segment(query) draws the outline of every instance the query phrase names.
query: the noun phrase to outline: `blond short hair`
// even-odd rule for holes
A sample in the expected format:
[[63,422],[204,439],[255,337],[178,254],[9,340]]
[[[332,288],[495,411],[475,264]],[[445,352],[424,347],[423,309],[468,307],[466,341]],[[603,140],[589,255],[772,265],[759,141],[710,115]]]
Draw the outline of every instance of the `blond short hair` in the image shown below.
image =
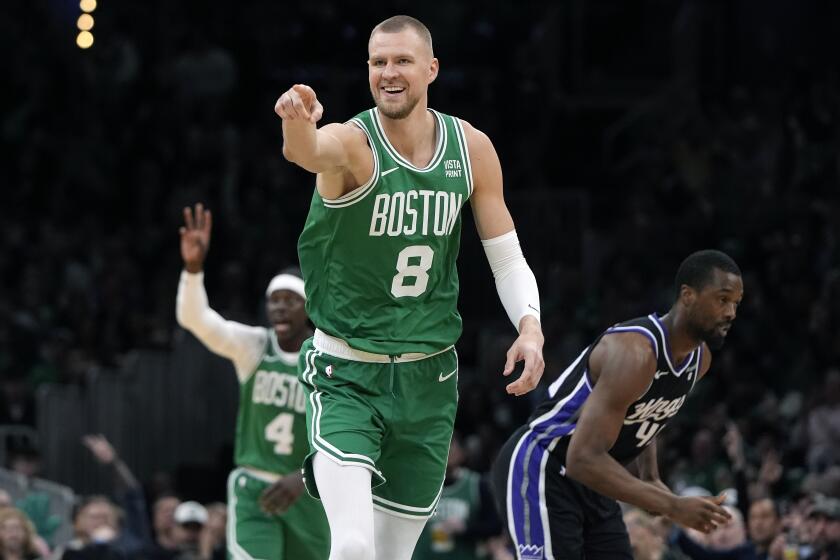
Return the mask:
[[374,34],[378,32],[391,33],[396,33],[401,31],[407,27],[413,29],[428,46],[433,54],[433,46],[431,34],[428,28],[416,18],[405,15],[395,15],[381,22],[374,27],[370,34],[369,43]]

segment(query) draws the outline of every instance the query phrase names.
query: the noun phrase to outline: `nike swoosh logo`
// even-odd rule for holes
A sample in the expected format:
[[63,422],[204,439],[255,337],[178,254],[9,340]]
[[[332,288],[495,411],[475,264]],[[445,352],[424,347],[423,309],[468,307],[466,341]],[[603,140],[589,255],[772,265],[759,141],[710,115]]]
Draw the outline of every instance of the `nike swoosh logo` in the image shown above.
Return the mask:
[[658,379],[668,374],[669,373],[668,371],[660,370],[658,372],[657,370],[654,376],[654,379]]
[[541,313],[540,310],[529,304],[528,303],[528,307],[529,307],[538,313]]
[[442,373],[439,374],[439,382],[443,382],[454,375],[457,371],[457,367],[456,369],[449,373],[450,374],[445,375]]
[[381,173],[381,177],[383,177],[399,169],[398,166],[397,168],[393,168],[388,170]]

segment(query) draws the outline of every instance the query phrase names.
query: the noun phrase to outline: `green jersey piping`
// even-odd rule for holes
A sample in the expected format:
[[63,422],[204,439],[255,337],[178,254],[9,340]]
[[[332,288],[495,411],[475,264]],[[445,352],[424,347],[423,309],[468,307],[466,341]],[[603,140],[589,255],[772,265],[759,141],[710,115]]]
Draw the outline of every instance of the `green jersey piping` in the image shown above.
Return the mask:
[[321,197],[325,207],[330,208],[341,208],[349,206],[365,198],[369,193],[373,191],[378,181],[380,166],[379,158],[373,142],[371,134],[364,123],[359,118],[352,118],[349,122],[358,127],[364,132],[366,136],[373,155],[373,173],[366,183],[335,199],[326,199]]
[[398,152],[391,144],[382,126],[377,107],[370,110],[372,115],[376,133],[382,145],[397,164],[416,172],[426,173],[435,169],[442,159],[446,149],[448,133],[442,117],[438,112],[432,109],[427,109],[435,116],[438,130],[440,131],[435,152],[428,165],[423,168],[416,167],[403,157]]

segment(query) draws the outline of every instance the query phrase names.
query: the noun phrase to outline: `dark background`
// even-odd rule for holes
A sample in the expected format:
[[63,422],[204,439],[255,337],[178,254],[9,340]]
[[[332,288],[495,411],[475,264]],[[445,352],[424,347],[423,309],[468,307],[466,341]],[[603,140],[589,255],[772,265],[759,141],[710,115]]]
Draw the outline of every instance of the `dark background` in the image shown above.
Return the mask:
[[[182,207],[203,200],[217,218],[206,273],[211,305],[227,317],[252,324],[264,322],[262,294],[271,275],[296,260],[296,245],[313,187],[313,178],[282,159],[280,121],[272,111],[275,99],[294,82],[312,85],[325,107],[324,122],[343,121],[371,105],[365,66],[368,30],[389,15],[407,12],[430,27],[442,71],[429,93],[431,107],[462,117],[491,136],[503,164],[507,197],[527,257],[541,285],[548,382],[592,337],[614,322],[670,306],[675,268],[693,250],[718,247],[736,259],[744,272],[745,296],[737,322],[690,407],[664,435],[663,469],[672,481],[689,483],[696,433],[711,435],[711,461],[723,457],[717,442],[729,420],[737,420],[758,463],[769,445],[783,457],[786,473],[779,492],[790,492],[836,468],[838,458],[808,427],[814,409],[837,411],[840,361],[840,154],[839,5],[831,1],[701,0],[461,2],[312,2],[99,1],[92,49],[76,48],[78,3],[68,0],[0,6],[0,40],[3,47],[0,142],[0,369],[3,385],[0,425],[32,427],[30,442],[43,455],[44,475],[87,493],[102,486],[94,464],[77,442],[81,433],[106,432],[149,486],[169,472],[169,487],[204,500],[223,495],[237,388],[229,366],[212,358],[174,323],[174,296],[180,268],[177,233]],[[496,450],[543,392],[519,400],[505,396],[500,371],[513,332],[498,301],[488,265],[466,211],[461,260],[462,365],[459,427],[466,437],[472,467],[486,469]]]

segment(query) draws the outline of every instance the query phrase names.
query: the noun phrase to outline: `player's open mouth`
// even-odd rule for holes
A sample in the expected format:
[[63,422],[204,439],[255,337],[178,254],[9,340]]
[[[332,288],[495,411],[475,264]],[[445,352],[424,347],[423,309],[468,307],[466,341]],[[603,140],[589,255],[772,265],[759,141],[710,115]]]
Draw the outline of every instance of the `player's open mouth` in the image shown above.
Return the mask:
[[731,327],[731,323],[725,323],[727,324],[720,325],[718,328],[719,333],[724,336],[726,336]]
[[405,87],[391,86],[385,86],[380,89],[388,96],[395,96],[400,94],[405,91]]
[[279,334],[284,334],[288,333],[291,329],[291,323],[287,321],[274,321],[273,324],[275,331]]

